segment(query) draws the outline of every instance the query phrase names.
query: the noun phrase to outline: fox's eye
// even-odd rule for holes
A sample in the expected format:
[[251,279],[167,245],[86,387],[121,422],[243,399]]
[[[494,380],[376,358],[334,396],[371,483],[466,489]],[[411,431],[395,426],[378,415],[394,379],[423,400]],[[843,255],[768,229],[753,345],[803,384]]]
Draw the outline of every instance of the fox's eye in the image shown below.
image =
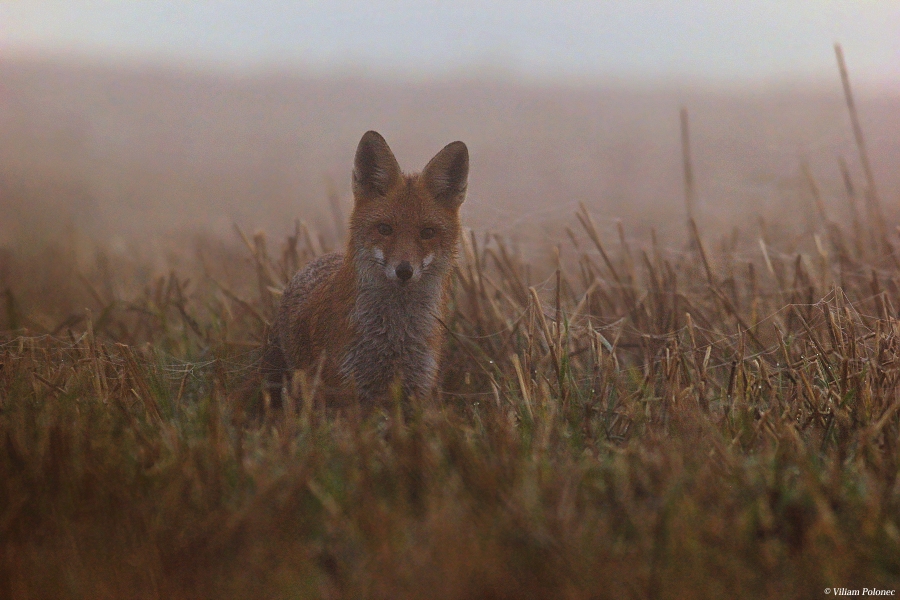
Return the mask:
[[426,227],[421,230],[420,235],[422,239],[430,239],[434,237],[436,233],[435,229],[430,227]]
[[380,234],[384,236],[390,236],[393,232],[393,228],[389,224],[384,223],[377,225],[377,230]]

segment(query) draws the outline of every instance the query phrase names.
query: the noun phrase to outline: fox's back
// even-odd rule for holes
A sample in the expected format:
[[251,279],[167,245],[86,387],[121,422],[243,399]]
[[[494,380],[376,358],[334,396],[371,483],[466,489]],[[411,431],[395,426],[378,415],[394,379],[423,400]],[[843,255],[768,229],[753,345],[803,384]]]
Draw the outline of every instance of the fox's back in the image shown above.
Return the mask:
[[286,317],[290,313],[302,313],[306,308],[313,293],[318,289],[338,271],[343,262],[343,253],[334,252],[320,256],[309,263],[302,269],[295,274],[284,290],[282,304],[279,317]]
[[314,325],[311,320],[321,313],[319,305],[323,296],[328,296],[328,283],[333,280],[343,263],[344,254],[335,252],[317,258],[295,274],[284,291],[280,308],[274,324],[274,333],[285,355],[286,367],[291,370],[305,367],[318,355],[314,337],[310,336],[311,329]]

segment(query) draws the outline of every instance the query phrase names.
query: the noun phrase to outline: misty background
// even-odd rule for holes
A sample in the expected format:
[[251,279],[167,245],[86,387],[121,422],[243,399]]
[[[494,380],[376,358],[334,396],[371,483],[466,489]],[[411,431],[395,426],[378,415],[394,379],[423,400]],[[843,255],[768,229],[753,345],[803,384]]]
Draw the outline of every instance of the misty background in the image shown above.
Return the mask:
[[723,227],[748,217],[801,221],[811,202],[800,165],[808,163],[836,219],[847,206],[838,160],[845,159],[854,178],[861,178],[832,45],[842,42],[886,212],[895,215],[900,187],[900,35],[900,4],[893,2],[559,2],[458,2],[451,4],[399,2],[75,2],[0,2],[0,244],[34,243],[76,230],[120,249],[175,232],[202,232],[233,237],[232,224],[281,236],[299,219],[330,233],[337,229],[327,197],[336,194],[346,215],[350,205],[349,175],[356,144],[364,131],[375,128],[385,136],[405,170],[418,170],[445,144],[460,138],[469,146],[472,164],[464,217],[471,227],[518,236],[547,236],[549,222],[567,222],[581,201],[609,228],[621,218],[630,230],[683,231],[683,201],[678,114],[681,105],[689,109],[700,218],[705,227]]

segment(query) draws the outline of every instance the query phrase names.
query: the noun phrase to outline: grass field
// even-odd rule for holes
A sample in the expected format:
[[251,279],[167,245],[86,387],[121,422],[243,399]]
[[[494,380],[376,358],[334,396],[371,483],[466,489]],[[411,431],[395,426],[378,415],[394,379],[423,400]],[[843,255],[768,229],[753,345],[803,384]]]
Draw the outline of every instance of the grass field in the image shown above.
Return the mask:
[[[501,238],[467,236],[456,278],[442,392],[436,401],[386,409],[360,423],[321,414],[304,385],[291,411],[256,427],[228,397],[252,368],[254,354],[287,274],[323,249],[307,231],[268,247],[261,233],[238,248],[198,242],[198,263],[235,266],[231,271],[201,270],[148,280],[126,300],[114,299],[120,281],[139,280],[140,265],[114,263],[99,254],[95,271],[78,276],[66,247],[49,248],[29,260],[6,255],[7,280],[32,289],[30,298],[6,289],[4,339],[0,350],[0,595],[11,598],[229,598],[298,597],[547,598],[818,597],[827,586],[895,588],[900,580],[900,384],[897,258],[890,242],[865,223],[855,232],[830,222],[795,256],[777,249],[787,242],[740,230],[715,252],[697,235],[685,249],[632,248],[598,234],[590,214],[581,211],[558,260],[524,264]],[[52,271],[52,290],[33,274]],[[227,282],[254,283],[237,292]],[[88,315],[71,307],[96,305]]]
[[436,399],[389,405],[360,421],[317,409],[314,377],[297,377],[292,407],[259,423],[250,419],[234,394],[251,372],[286,279],[313,257],[340,245],[333,231],[317,232],[300,223],[285,240],[236,231],[231,239],[185,234],[167,256],[168,272],[139,251],[121,251],[72,231],[46,242],[0,249],[0,598],[821,598],[827,588],[900,588],[900,242],[889,205],[882,216],[872,179],[847,176],[840,211],[824,201],[810,170],[803,171],[805,216],[776,221],[737,219],[715,230],[648,217],[637,234],[582,207],[571,215],[554,215],[553,236],[538,246],[482,231],[466,232],[455,277],[442,382]]

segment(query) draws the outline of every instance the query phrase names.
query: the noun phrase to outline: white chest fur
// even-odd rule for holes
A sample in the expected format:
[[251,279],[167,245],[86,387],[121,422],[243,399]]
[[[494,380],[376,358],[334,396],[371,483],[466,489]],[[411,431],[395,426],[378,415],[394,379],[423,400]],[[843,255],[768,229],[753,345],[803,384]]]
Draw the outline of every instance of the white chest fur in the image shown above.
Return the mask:
[[427,395],[433,387],[438,365],[438,358],[431,342],[438,326],[438,313],[440,309],[440,281],[421,280],[415,288],[405,289],[393,284],[366,285],[359,291],[355,305],[350,315],[351,326],[355,334],[341,363],[342,376],[349,382],[353,382],[362,401],[383,397],[398,382],[406,394]]

